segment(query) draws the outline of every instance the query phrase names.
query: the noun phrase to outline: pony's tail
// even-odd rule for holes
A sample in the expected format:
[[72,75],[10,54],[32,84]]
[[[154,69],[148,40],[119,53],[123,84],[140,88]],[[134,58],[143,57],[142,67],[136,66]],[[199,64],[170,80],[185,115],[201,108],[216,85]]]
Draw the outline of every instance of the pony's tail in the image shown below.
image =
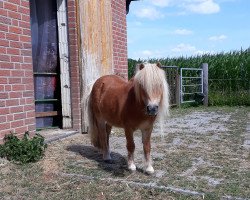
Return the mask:
[[87,108],[88,118],[88,133],[90,137],[92,145],[98,148],[100,148],[99,137],[97,123],[96,115],[95,117],[93,110],[92,103],[91,92],[88,98]]

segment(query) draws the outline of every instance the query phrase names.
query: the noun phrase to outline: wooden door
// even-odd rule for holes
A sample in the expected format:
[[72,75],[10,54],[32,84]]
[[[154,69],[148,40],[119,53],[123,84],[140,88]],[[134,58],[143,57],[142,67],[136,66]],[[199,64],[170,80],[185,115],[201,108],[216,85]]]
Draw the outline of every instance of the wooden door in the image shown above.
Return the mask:
[[33,62],[35,103],[36,125],[37,129],[44,128],[54,127],[65,128],[71,128],[71,116],[70,93],[68,62],[67,26],[66,19],[66,5],[65,0],[30,0],[31,20],[32,44],[32,56]]

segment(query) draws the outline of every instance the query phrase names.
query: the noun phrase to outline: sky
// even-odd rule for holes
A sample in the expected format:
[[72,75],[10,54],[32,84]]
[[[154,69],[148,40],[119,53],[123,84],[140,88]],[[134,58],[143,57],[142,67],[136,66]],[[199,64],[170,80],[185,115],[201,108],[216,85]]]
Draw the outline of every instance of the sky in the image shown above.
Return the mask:
[[130,5],[130,10],[127,16],[128,46],[128,57],[134,59],[163,58],[185,56],[194,56],[198,54],[228,52],[234,50],[246,49],[250,47],[250,0],[141,0],[139,1],[132,1]]

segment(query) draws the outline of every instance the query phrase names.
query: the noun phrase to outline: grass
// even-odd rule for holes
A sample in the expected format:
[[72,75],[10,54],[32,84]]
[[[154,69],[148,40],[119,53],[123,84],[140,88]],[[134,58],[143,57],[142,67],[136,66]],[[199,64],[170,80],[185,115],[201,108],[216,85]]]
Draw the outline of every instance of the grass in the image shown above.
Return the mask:
[[[181,195],[154,189],[134,188],[124,184],[109,182],[104,182],[96,180],[85,180],[74,178],[68,178],[57,176],[52,174],[48,175],[44,174],[43,168],[39,167],[36,165],[27,165],[23,167],[18,167],[10,164],[9,169],[9,173],[6,172],[6,166],[3,172],[1,168],[0,179],[1,177],[0,199],[9,199],[7,198],[16,199],[73,199],[108,199],[112,200],[127,199],[175,199],[182,199]],[[5,176],[4,173],[8,173]]]
[[216,91],[210,91],[209,94],[209,104],[213,106],[222,106],[226,105],[231,106],[250,106],[250,93],[247,91],[229,92],[228,93],[226,92],[224,93]]
[[[45,158],[37,163],[27,164],[22,166],[9,162],[1,166],[0,177],[0,199],[102,199],[170,199],[203,199],[202,195],[198,196],[180,193],[177,189],[195,191],[204,194],[204,199],[220,199],[227,195],[235,197],[249,198],[250,194],[249,184],[250,176],[250,162],[249,151],[242,147],[246,132],[247,116],[250,111],[249,107],[196,107],[198,108],[175,109],[171,110],[172,117],[168,121],[166,130],[168,134],[162,139],[157,133],[156,127],[152,139],[152,154],[156,173],[150,177],[142,172],[142,155],[141,139],[139,134],[135,135],[136,151],[136,163],[139,168],[137,172],[131,174],[126,167],[126,146],[122,131],[112,135],[111,140],[112,155],[115,161],[111,164],[103,162],[98,151],[91,147],[88,137],[79,134],[58,142],[48,145]],[[150,188],[144,186],[150,183],[158,187]],[[199,134],[199,127],[207,130]],[[196,122],[191,124],[189,120]],[[171,191],[169,187],[176,189]],[[198,129],[194,131],[195,125]],[[200,120],[203,116],[205,120]]]

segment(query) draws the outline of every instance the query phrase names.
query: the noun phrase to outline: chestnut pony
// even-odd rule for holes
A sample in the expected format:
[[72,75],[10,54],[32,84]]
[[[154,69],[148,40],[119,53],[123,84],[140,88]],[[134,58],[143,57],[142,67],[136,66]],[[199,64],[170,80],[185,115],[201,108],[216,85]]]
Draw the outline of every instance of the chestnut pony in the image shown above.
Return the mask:
[[133,132],[138,129],[140,129],[142,133],[142,139],[145,161],[145,172],[150,174],[154,172],[152,165],[150,151],[151,147],[150,140],[154,122],[159,117],[159,121],[163,121],[164,117],[168,115],[169,105],[169,90],[164,71],[160,67],[160,63],[154,64],[145,63],[143,64],[137,65],[137,71],[134,77],[127,82],[121,77],[114,75],[107,75],[100,78],[93,85],[88,101],[89,133],[91,137],[91,143],[102,151],[104,160],[110,160],[109,137],[112,126],[124,128],[127,142],[128,158],[128,168],[133,171],[135,171],[136,167],[134,163],[134,154],[135,146],[133,138]]

